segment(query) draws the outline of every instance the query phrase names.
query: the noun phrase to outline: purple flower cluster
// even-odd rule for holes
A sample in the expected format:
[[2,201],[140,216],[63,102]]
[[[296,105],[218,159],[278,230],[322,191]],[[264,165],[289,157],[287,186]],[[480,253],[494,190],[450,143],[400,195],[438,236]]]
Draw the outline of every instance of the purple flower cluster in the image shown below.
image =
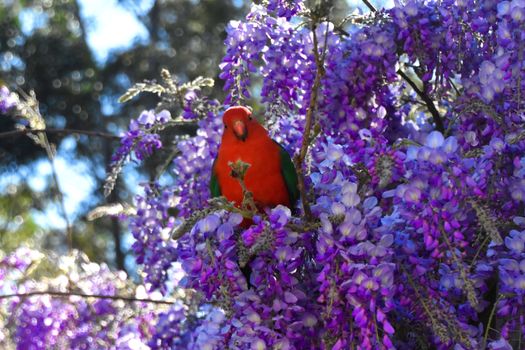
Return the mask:
[[255,63],[261,59],[261,53],[265,50],[268,39],[267,32],[271,27],[274,20],[260,14],[263,8],[256,5],[252,5],[252,12],[247,16],[253,20],[247,22],[237,21],[231,21],[226,28],[227,36],[225,43],[227,48],[225,57],[219,66],[221,70],[219,77],[225,81],[224,89],[229,91],[224,104],[236,104],[246,98],[250,98],[251,95],[248,89],[250,82],[250,74],[257,71]]
[[[314,267],[310,257],[305,255],[306,245],[313,246],[312,236],[309,232],[302,233],[289,229],[287,225],[291,219],[291,211],[284,207],[277,207],[268,213],[268,219],[254,218],[255,225],[239,234],[239,225],[242,218],[237,214],[212,213],[197,223],[190,233],[179,240],[180,255],[186,275],[182,285],[201,291],[206,300],[220,306],[229,318],[228,323],[216,335],[222,344],[231,349],[260,348],[289,348],[302,344],[310,349],[319,339],[305,338],[304,334],[317,335],[315,325],[318,321],[312,308],[311,293],[315,291],[315,274],[310,274],[307,266]],[[241,265],[248,265],[252,271],[248,282],[241,269]]]
[[[0,340],[1,348],[32,349],[61,348],[75,349],[112,348],[117,344],[119,349],[144,348],[153,330],[150,324],[156,321],[158,311],[150,304],[141,301],[135,305],[126,304],[122,301],[102,298],[105,296],[128,295],[132,291],[128,284],[126,274],[122,272],[111,272],[107,266],[89,262],[82,254],[76,253],[59,259],[51,254],[46,256],[39,252],[25,248],[20,248],[14,252],[0,260],[0,290],[2,294],[19,294],[20,296],[4,299],[0,303],[2,333]],[[28,279],[34,272],[51,274],[49,278]],[[51,294],[45,294],[46,291],[64,293],[64,298]],[[100,296],[96,298],[85,298],[77,294],[84,294]],[[139,287],[135,292],[144,296]],[[44,294],[29,295],[36,292],[44,292]]]
[[476,50],[469,50],[477,53],[477,58],[472,61],[476,63],[468,72],[464,72],[462,79],[466,94],[457,100],[457,112],[461,117],[458,131],[466,137],[464,141],[472,147],[481,147],[490,143],[493,137],[497,137],[509,143],[513,144],[514,133],[519,132],[522,127],[523,120],[521,91],[525,88],[525,72],[523,68],[523,42],[524,36],[522,15],[524,8],[522,1],[512,1],[492,2],[488,1],[483,3],[483,8],[473,12],[478,14],[478,20],[483,22],[482,29],[491,39],[476,44]]
[[[446,1],[440,6],[433,2],[425,4],[415,1],[407,1],[405,5],[396,7],[389,11],[393,18],[393,25],[395,29],[397,42],[403,47],[403,53],[407,55],[409,62],[414,64],[416,70],[420,70],[425,72],[421,77],[423,84],[429,83],[433,76],[433,72],[439,76],[440,83],[449,88],[447,79],[452,77],[458,66],[458,62],[461,58],[457,56],[460,52],[466,51],[464,41],[466,35],[458,20],[465,18],[463,6],[456,5],[451,1]],[[433,90],[430,85],[428,91]]]
[[18,103],[18,99],[17,95],[9,91],[9,89],[5,86],[1,86],[0,89],[0,113],[5,114],[14,108]]
[[[384,115],[380,116],[378,107],[387,105],[389,97],[389,89],[388,82],[393,82],[397,79],[395,69],[397,58],[393,30],[389,27],[368,27],[352,35],[354,40],[343,40],[328,52],[326,75],[322,84],[321,109],[325,117],[320,120],[327,130],[335,130],[342,126],[341,135],[354,138],[361,129],[384,128]],[[375,101],[375,105],[369,105],[371,101]]]
[[[208,349],[220,349],[225,348],[224,344],[225,322],[226,318],[223,311],[208,304],[202,305],[198,311],[198,315],[191,315],[188,306],[179,301],[171,307],[168,311],[160,314],[159,319],[152,334],[152,337],[148,344],[151,349],[189,349],[193,350]],[[188,319],[189,314],[193,319]]]
[[288,21],[297,13],[305,8],[303,1],[289,0],[272,0],[268,2],[266,7],[268,11],[274,13],[279,17],[285,17]]
[[[294,25],[282,19],[276,19],[270,16],[266,13],[261,13],[264,17],[266,24],[274,28],[269,34],[272,45],[275,45],[275,49],[265,51],[262,56],[264,64],[260,69],[260,73],[264,79],[261,93],[262,101],[271,104],[283,104],[287,109],[292,110],[297,106],[303,106],[309,102],[303,99],[305,91],[309,91],[313,81],[315,73],[315,66],[311,49],[311,32],[306,27],[298,31],[294,29]],[[308,40],[309,46],[304,45]]]
[[135,215],[129,217],[129,226],[135,239],[132,248],[138,263],[144,266],[143,272],[144,276],[144,281],[150,290],[159,288],[162,292],[166,291],[165,282],[169,275],[169,271],[176,258],[175,244],[171,239],[171,234],[175,225],[175,218],[168,213],[168,209],[175,206],[174,199],[172,195],[173,192],[169,189],[160,190],[156,187],[150,187],[146,186],[144,196],[136,196],[135,203],[137,211]]
[[130,122],[128,131],[122,136],[120,146],[112,158],[112,165],[121,162],[133,152],[137,160],[141,161],[148,156],[152,154],[154,150],[162,147],[162,142],[160,141],[160,137],[156,132],[156,127],[164,125],[171,119],[171,115],[169,111],[163,110],[157,113],[151,110],[147,111],[143,111],[137,119],[132,119]]
[[[236,256],[234,249],[236,243],[233,236],[234,228],[243,220],[238,214],[224,219],[217,214],[211,214],[196,223],[191,234],[183,236],[178,242],[177,250],[186,277],[181,281],[181,287],[192,288],[202,291],[206,297],[211,299],[221,287],[221,282],[227,284],[228,294],[238,293],[246,287],[246,283],[239,269],[234,269]],[[215,251],[220,245],[226,253],[219,256],[209,255],[210,251]]]
[[[323,327],[333,339],[333,348],[340,349],[347,348],[354,344],[359,344],[364,349],[372,349],[384,347],[388,349],[394,348],[392,337],[394,329],[387,315],[393,306],[395,292],[394,275],[396,268],[392,261],[394,235],[385,232],[385,228],[381,226],[382,209],[377,206],[378,200],[373,196],[362,199],[357,192],[357,184],[344,179],[340,170],[334,176],[328,175],[331,170],[321,165],[320,172],[320,182],[317,187],[321,192],[314,210],[320,216],[321,226],[318,235],[315,261],[323,266],[317,278],[320,295],[316,300],[326,309],[323,313]],[[342,158],[331,165],[332,169],[344,168],[345,160]]]
[[479,82],[481,86],[481,90],[480,94],[484,101],[488,103],[492,101],[497,93],[501,93],[504,89],[505,85],[505,81],[506,75],[503,69],[502,69],[506,64],[505,60],[497,60],[497,65],[490,61],[483,61],[480,67],[478,75],[479,77]]
[[[211,176],[211,167],[217,151],[220,141],[220,133],[223,127],[221,119],[212,111],[208,111],[198,122],[199,128],[195,137],[180,141],[177,146],[180,151],[180,156],[176,157],[173,163],[176,181],[173,187],[177,191],[178,201],[177,208],[182,217],[188,217],[192,212],[205,206],[210,196],[209,187],[209,180]],[[194,116],[187,112],[188,117],[198,118]]]
[[148,343],[149,346],[154,349],[166,349],[187,348],[188,341],[187,330],[185,323],[186,321],[186,314],[184,305],[178,301],[175,305],[171,306],[169,310],[160,314],[151,338]]
[[497,315],[506,321],[502,327],[502,335],[504,339],[512,338],[512,331],[524,334],[525,327],[522,310],[524,306],[525,290],[525,232],[523,225],[521,225],[522,231],[512,230],[506,238],[504,243],[505,247],[498,252],[495,247],[489,250],[488,255],[498,259],[496,264],[499,274],[501,293],[508,296],[501,299],[498,305]]
[[130,159],[133,153],[138,161],[141,161],[152,154],[156,149],[160,149],[162,146],[159,133],[171,119],[171,113],[166,110],[162,110],[156,114],[153,110],[148,110],[142,112],[138,118],[130,121],[129,129],[121,138],[119,147],[112,157],[110,166],[110,170],[104,185],[104,193],[107,197],[114,188],[117,178],[121,171],[126,161]]

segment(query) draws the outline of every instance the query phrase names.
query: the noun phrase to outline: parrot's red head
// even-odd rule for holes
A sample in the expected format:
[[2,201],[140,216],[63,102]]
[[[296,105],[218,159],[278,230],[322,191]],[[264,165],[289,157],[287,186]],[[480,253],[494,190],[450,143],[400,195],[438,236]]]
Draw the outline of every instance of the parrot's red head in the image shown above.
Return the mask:
[[258,125],[257,121],[254,120],[251,116],[251,112],[248,108],[241,106],[234,106],[227,109],[224,113],[223,117],[223,121],[225,128],[224,133],[224,137],[228,137],[228,138],[232,136],[241,141],[245,141],[248,136],[248,132],[253,129],[253,125]]

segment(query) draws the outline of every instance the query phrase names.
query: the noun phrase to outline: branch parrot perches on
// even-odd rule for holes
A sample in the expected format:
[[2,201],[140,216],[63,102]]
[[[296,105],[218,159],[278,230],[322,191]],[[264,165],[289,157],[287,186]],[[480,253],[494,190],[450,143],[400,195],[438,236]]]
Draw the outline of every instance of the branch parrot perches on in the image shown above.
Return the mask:
[[293,209],[299,197],[297,173],[290,156],[284,148],[270,137],[267,130],[253,118],[249,109],[242,106],[235,106],[226,110],[223,116],[224,130],[217,157],[213,164],[210,188],[212,197],[223,196],[240,207],[243,199],[243,193],[239,180],[231,176],[230,162],[235,162],[239,160],[250,165],[245,175],[244,180],[247,189],[253,194],[253,199],[259,211],[266,207],[274,207],[281,204]]

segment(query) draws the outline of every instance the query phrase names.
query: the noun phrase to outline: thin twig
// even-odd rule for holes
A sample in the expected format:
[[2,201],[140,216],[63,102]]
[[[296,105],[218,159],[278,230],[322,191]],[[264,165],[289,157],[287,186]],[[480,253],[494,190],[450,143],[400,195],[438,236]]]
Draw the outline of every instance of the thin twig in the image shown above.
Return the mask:
[[381,340],[380,339],[378,329],[378,325],[377,321],[376,312],[372,311],[372,313],[371,311],[373,319],[375,334],[377,344],[376,345],[382,344]]
[[0,295],[0,300],[3,299],[18,297],[22,297],[22,298],[40,295],[47,295],[64,298],[75,296],[86,298],[106,299],[126,301],[127,302],[144,302],[158,304],[162,304],[171,305],[175,303],[175,301],[162,300],[158,300],[143,298],[139,298],[127,296],[112,295],[89,294],[74,292],[69,292],[47,291],[32,291],[34,292],[8,294]]
[[5,132],[0,133],[0,139],[12,137],[16,137],[32,133],[36,133],[61,134],[65,135],[76,134],[105,138],[118,140],[120,137],[112,134],[103,132],[86,130],[70,129],[34,129],[28,129],[22,129]]
[[489,320],[488,318],[487,326],[484,333],[482,345],[482,350],[486,347],[489,334],[489,332],[491,328],[492,321],[499,302],[503,297],[503,295],[498,295],[498,297],[494,303],[494,304],[489,315]]
[[165,172],[171,164],[175,157],[179,155],[181,152],[178,147],[173,147],[172,151],[166,158],[164,163],[159,167],[155,176],[156,181],[157,180],[161,179],[160,178]]
[[451,77],[447,78],[448,82],[451,84],[455,91],[457,96],[461,96],[461,93],[451,78],[449,78]]
[[[66,211],[64,197],[62,192],[60,186],[54,160],[55,158],[55,149],[48,140],[46,126],[44,119],[40,113],[38,101],[34,92],[30,90],[29,94],[25,93],[23,90],[19,89],[19,94],[21,98],[17,107],[17,111],[28,123],[29,127],[24,130],[16,130],[17,135],[27,135],[38,145],[45,149],[52,171],[52,175],[57,191],[56,196],[66,224],[66,235],[70,251],[72,248],[72,227]],[[3,135],[7,134],[12,135],[12,131],[7,133],[3,133]]]
[[469,266],[469,270],[473,270],[477,259],[485,245],[488,244],[491,239],[491,238],[488,234],[483,241],[482,241],[473,258]]
[[73,239],[72,226],[66,211],[64,196],[59,183],[55,163],[55,155],[47,137],[47,135],[44,131],[41,136],[43,140],[47,156],[51,166],[53,180],[57,191],[56,195],[66,224],[66,230],[68,245],[70,252],[73,248]]
[[415,283],[412,279],[408,272],[402,264],[399,264],[400,269],[402,270],[404,274],[415,293],[418,299],[426,313],[427,316],[429,317],[432,324],[438,324],[437,320],[434,319],[433,314],[431,310],[423,298],[418,289]]

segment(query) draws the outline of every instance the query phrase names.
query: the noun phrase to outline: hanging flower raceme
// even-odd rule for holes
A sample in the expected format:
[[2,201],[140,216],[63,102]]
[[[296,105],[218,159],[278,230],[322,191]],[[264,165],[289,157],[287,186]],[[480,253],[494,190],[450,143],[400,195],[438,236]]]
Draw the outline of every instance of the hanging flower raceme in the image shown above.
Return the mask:
[[154,125],[163,125],[171,119],[170,111],[164,110],[156,114],[151,110],[149,111],[143,111],[139,117],[130,121],[129,129],[121,139],[121,145],[115,154],[112,159],[112,163],[122,162],[123,159],[127,157],[133,152],[137,160],[141,161],[146,157],[152,154],[153,151],[162,147],[159,135],[155,133]]

